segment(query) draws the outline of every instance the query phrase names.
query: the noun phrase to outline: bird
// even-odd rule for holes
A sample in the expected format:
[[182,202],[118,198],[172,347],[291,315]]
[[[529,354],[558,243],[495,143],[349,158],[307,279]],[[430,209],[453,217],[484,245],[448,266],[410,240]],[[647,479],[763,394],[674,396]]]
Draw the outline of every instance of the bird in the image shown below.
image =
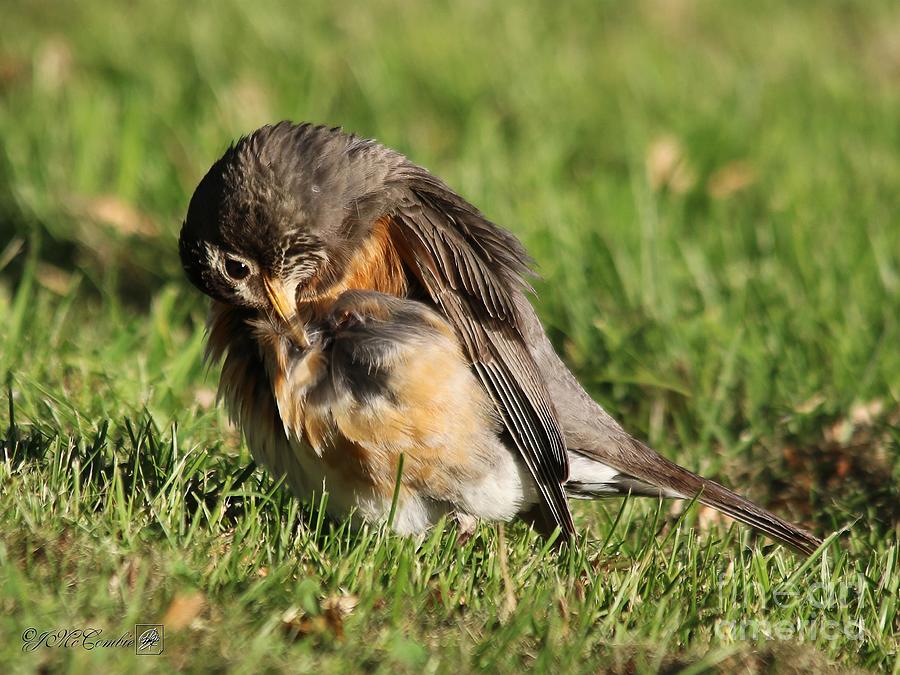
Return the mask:
[[[270,315],[280,319],[298,350],[310,348],[308,326],[318,325],[347,291],[371,291],[426,304],[450,325],[470,370],[500,421],[506,451],[526,469],[528,489],[536,491],[536,503],[517,514],[545,536],[555,536],[564,544],[576,535],[568,497],[593,498],[630,495],[697,500],[803,554],[812,555],[822,543],[819,538],[721,485],[667,459],[629,433],[588,394],[555,351],[532,304],[534,264],[521,242],[508,230],[496,224],[434,174],[397,151],[337,127],[284,121],[258,129],[232,143],[201,179],[190,200],[179,238],[179,255],[188,280],[211,298],[207,327],[206,359],[221,364],[219,392],[255,459],[279,476],[309,471],[292,449],[253,322]],[[300,498],[310,496],[303,486],[292,486]]]
[[414,535],[424,533],[447,515],[467,525],[476,520],[507,521],[537,505],[539,498],[525,464],[509,448],[500,416],[472,370],[452,326],[436,310],[420,302],[373,291],[344,291],[322,315],[293,318],[294,326],[273,312],[250,319],[247,324],[257,345],[293,459],[285,476],[293,490],[324,506],[334,518],[350,518],[353,525],[390,519],[391,528],[402,534]]

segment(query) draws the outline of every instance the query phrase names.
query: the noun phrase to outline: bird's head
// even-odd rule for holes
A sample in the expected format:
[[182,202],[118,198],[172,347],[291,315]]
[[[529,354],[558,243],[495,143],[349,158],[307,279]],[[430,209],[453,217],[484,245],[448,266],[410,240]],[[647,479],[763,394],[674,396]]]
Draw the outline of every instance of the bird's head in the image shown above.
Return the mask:
[[194,191],[180,235],[179,246],[183,268],[191,282],[209,296],[221,302],[273,313],[290,323],[302,298],[314,298],[335,284],[353,251],[367,235],[381,208],[373,196],[379,193],[395,154],[377,144],[330,128],[283,123],[262,128],[235,143],[211,168]]

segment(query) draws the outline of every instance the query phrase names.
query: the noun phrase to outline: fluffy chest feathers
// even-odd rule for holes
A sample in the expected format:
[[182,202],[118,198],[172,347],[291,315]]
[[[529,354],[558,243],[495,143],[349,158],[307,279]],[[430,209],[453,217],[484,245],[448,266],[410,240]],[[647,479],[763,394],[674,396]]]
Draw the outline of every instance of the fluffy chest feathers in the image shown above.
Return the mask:
[[404,455],[403,485],[430,492],[443,492],[453,489],[447,483],[450,476],[462,477],[483,471],[499,428],[488,402],[450,337],[428,331],[419,339],[402,340],[392,332],[382,334],[369,328],[334,334],[325,350],[320,343],[301,353],[277,324],[263,319],[252,324],[276,404],[288,437],[309,447],[324,464],[341,473],[345,480],[366,484],[388,495],[394,488],[400,455]]
[[[256,458],[277,472],[285,474],[297,496],[307,497],[327,488],[329,512],[342,516],[355,509],[365,521],[384,517],[392,499],[402,455],[399,531],[422,531],[447,512],[457,511],[494,518],[510,518],[520,509],[528,481],[516,460],[500,439],[500,424],[489,400],[467,365],[451,331],[442,323],[409,326],[388,324],[382,330],[366,327],[337,333],[303,351],[296,348],[284,326],[273,320],[235,316],[235,310],[218,304],[211,314],[209,352],[215,358],[225,355],[220,391]],[[223,346],[224,334],[230,335],[231,343]]]

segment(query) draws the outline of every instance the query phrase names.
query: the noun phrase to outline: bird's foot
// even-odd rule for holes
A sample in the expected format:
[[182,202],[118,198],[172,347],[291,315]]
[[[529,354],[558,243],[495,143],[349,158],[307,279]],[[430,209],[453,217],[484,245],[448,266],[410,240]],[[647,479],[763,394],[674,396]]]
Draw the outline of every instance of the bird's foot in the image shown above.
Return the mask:
[[464,545],[473,537],[478,525],[478,519],[473,515],[457,512],[454,515],[457,525],[457,536],[456,545],[460,547]]

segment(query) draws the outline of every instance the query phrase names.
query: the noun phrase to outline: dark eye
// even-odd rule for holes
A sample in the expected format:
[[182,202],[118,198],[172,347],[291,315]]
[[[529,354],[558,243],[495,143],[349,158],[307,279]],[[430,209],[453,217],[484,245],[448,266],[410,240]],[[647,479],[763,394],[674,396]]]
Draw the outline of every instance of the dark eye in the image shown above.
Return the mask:
[[244,263],[233,258],[227,258],[225,264],[225,270],[230,278],[237,281],[245,279],[250,274],[250,268]]

